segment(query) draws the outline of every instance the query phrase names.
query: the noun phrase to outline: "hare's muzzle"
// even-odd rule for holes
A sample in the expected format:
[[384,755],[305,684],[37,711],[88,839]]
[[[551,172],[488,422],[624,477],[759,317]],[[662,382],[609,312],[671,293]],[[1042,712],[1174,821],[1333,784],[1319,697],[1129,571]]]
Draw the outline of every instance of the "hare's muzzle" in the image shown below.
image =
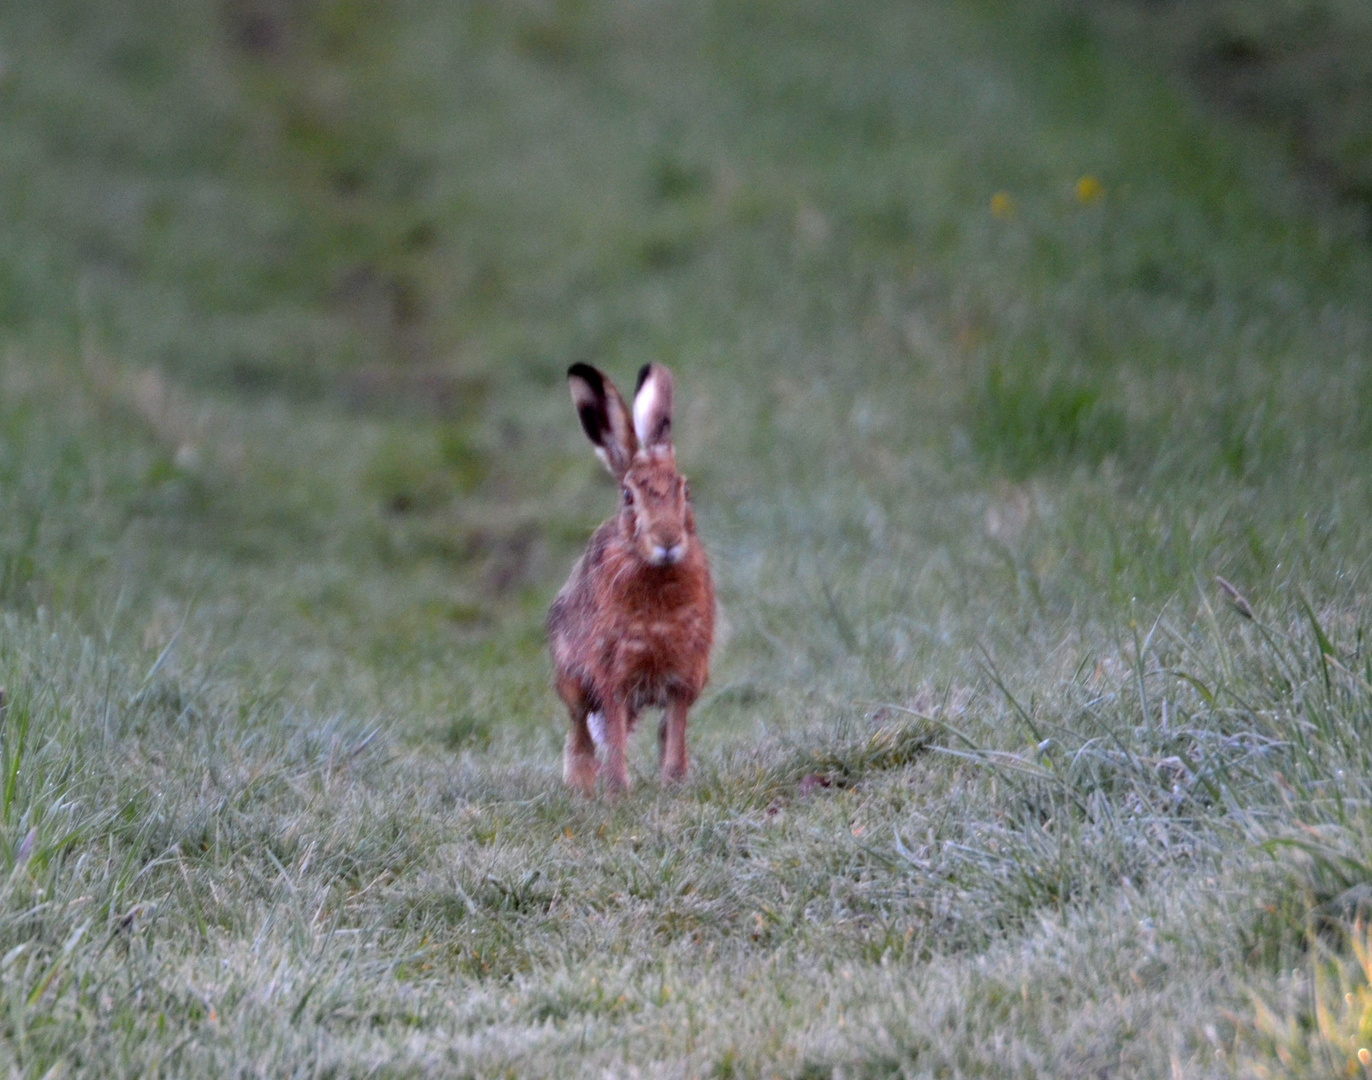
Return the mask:
[[655,543],[651,544],[649,561],[656,566],[668,566],[677,564],[684,558],[686,551],[686,543],[683,539],[674,543],[666,545]]

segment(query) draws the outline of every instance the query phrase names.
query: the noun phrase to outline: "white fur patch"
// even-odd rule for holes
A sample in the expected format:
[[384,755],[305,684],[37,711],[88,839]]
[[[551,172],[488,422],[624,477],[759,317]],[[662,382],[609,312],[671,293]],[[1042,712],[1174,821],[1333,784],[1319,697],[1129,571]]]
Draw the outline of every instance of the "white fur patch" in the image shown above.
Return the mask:
[[657,412],[660,398],[660,391],[656,375],[651,373],[634,399],[633,418],[635,431],[640,443],[646,447],[650,433],[648,425],[652,422]]
[[590,712],[587,717],[587,724],[593,743],[598,747],[605,745],[606,741],[605,717],[600,712]]

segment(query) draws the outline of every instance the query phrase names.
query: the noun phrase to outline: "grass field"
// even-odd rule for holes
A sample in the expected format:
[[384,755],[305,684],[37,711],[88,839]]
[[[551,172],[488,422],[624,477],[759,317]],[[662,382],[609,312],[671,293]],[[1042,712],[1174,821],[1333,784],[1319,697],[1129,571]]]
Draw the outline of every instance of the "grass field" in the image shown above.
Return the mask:
[[[1156,68],[1065,8],[987,0],[737,3],[168,0],[0,5],[0,1062],[15,1076],[1361,1077],[1372,1037],[1372,582],[1372,255],[1362,212],[1314,196],[1280,136],[1202,113]],[[571,796],[559,782],[563,719],[543,647],[543,612],[615,492],[584,442],[563,383],[568,363],[590,359],[624,383],[650,358],[676,372],[678,453],[715,566],[724,629],[710,687],[691,716],[691,781],[660,791],[646,735],[633,746],[634,793],[614,804]]]

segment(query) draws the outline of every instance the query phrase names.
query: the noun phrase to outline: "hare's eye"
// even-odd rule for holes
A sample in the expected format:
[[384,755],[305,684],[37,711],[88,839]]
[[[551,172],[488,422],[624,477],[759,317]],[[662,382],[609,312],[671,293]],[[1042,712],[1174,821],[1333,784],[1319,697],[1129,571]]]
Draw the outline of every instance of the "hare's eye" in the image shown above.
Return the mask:
[[632,505],[634,501],[632,491],[627,486],[622,489],[622,500],[624,505],[628,506]]

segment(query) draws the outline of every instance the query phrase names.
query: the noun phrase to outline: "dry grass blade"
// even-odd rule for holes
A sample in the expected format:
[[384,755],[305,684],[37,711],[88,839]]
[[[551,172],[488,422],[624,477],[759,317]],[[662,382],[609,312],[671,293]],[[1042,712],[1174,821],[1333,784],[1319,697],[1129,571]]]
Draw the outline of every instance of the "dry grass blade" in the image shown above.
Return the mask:
[[1216,574],[1215,581],[1230,602],[1233,609],[1245,618],[1252,620],[1256,618],[1249,602],[1231,582]]

